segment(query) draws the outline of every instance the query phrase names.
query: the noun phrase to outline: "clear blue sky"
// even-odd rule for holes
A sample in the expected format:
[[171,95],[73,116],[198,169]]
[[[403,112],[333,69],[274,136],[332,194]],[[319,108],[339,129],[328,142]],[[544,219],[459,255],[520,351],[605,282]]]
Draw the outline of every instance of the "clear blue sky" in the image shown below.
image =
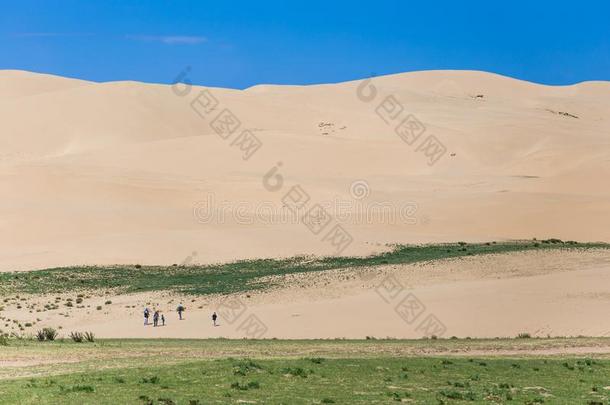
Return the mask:
[[497,0],[455,1],[395,0],[359,1],[263,1],[97,0],[0,0],[0,69],[23,69],[99,81],[128,80],[168,83],[188,64],[193,68],[193,81],[198,84],[242,88],[261,83],[302,84],[344,81],[368,76],[427,69],[472,69],[489,71],[536,82],[551,84],[567,84],[588,80],[610,80],[610,1],[503,1]]

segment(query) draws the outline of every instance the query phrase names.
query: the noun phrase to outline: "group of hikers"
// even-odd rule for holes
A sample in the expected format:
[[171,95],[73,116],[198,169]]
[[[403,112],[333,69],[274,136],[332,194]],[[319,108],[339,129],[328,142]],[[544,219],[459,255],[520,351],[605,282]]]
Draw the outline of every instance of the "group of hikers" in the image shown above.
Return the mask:
[[[158,325],[159,327],[159,320],[161,320],[162,327],[163,326],[165,326],[165,315],[160,313],[160,310],[156,309],[155,310],[153,314],[153,326],[157,327]],[[144,324],[145,326],[149,325],[150,310],[147,306],[144,310]]]
[[[159,326],[159,321],[161,321],[161,326],[165,326],[166,319],[159,309],[155,309],[153,316],[153,326],[155,327]],[[149,325],[149,320],[151,312],[148,307],[145,307],[143,315],[144,315],[144,326]],[[183,320],[183,312],[185,312],[186,308],[181,302],[177,307],[176,310],[179,316],[179,320]],[[212,317],[213,325],[218,327],[217,323],[218,315],[213,311]]]

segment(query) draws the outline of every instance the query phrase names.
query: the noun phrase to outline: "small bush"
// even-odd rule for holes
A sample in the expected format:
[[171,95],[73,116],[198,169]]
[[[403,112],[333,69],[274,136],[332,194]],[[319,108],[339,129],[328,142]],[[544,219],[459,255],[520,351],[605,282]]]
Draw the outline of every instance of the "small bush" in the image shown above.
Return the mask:
[[519,333],[517,336],[518,339],[527,339],[531,338],[531,335],[528,333]]
[[149,377],[144,377],[141,379],[141,383],[143,383],[158,384],[160,381],[160,379],[157,375]]
[[261,370],[263,368],[258,364],[256,363],[251,360],[245,360],[234,364],[233,371],[234,374],[244,376],[253,371]]
[[240,390],[259,389],[261,384],[257,381],[251,381],[246,384],[241,384],[238,382],[233,382],[230,387],[234,389]]
[[230,388],[234,389],[243,390],[248,390],[247,385],[242,385],[238,382],[233,382],[230,386]]
[[84,339],[83,336],[83,334],[79,332],[72,332],[70,333],[70,337],[74,342],[78,343],[82,343]]
[[153,405],[154,403],[154,401],[147,396],[145,395],[140,395],[138,399],[142,401],[146,405]]
[[53,328],[47,327],[37,331],[36,333],[36,337],[38,341],[53,341],[57,338],[58,334],[58,332]]
[[88,342],[94,343],[93,342],[95,341],[95,337],[93,333],[91,332],[85,332],[83,335],[84,339]]
[[91,393],[95,392],[95,388],[93,386],[87,385],[76,385],[72,387],[71,391],[76,392],[84,392]]
[[70,387],[60,386],[60,391],[63,393],[82,392],[87,393],[91,393],[95,392],[95,387],[94,387],[90,385],[75,385]]
[[455,390],[441,390],[440,393],[443,396],[450,399],[460,400],[464,400],[465,398],[463,394],[459,391]]
[[308,374],[307,375],[307,371],[300,367],[295,367],[297,368],[284,368],[280,371],[284,374],[290,375],[293,376],[298,376],[303,378],[307,378]]

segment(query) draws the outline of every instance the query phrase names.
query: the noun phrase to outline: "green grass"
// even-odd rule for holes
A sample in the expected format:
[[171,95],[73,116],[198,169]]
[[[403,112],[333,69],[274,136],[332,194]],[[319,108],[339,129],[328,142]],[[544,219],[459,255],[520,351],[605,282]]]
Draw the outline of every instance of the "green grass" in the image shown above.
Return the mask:
[[152,403],[156,404],[223,403],[317,404],[390,403],[409,400],[422,404],[510,403],[519,404],[609,404],[610,360],[608,354],[584,355],[539,355],[539,353],[584,353],[610,347],[609,338],[532,338],[524,339],[353,340],[283,340],[103,339],[91,344],[80,344],[69,341],[41,342],[26,340],[12,340],[0,349],[0,357],[23,364],[0,368],[0,403],[39,404],[95,404]]
[[532,358],[528,359],[444,357],[398,357],[389,355],[375,358],[328,358],[312,360],[308,358],[256,359],[238,359],[226,358],[210,360],[184,361],[178,364],[138,367],[137,361],[132,366],[91,372],[9,380],[0,380],[0,397],[4,403],[35,404],[100,404],[139,403],[172,404],[249,403],[295,404],[330,403],[344,404],[365,403],[394,403],[409,399],[421,404],[494,403],[537,404],[579,404],[608,403],[609,393],[605,388],[610,380],[610,360],[583,358]]
[[263,277],[349,268],[370,267],[391,264],[404,264],[476,255],[525,251],[560,249],[581,249],[608,248],[610,245],[602,243],[589,243],[563,242],[556,239],[543,241],[527,241],[497,242],[474,244],[458,243],[414,246],[398,245],[388,252],[366,257],[296,257],[284,259],[267,259],[240,261],[224,264],[197,266],[156,266],[122,265],[103,267],[69,267],[33,271],[0,273],[0,295],[15,294],[65,293],[81,290],[112,290],[122,293],[154,291],[173,291],[189,294],[197,295],[234,293],[265,288],[273,285],[267,280],[262,280]]

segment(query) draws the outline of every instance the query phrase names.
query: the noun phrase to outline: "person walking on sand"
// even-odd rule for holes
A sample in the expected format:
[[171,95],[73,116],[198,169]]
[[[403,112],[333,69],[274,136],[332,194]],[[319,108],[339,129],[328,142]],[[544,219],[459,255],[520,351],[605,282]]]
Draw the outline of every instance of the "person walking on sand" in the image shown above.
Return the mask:
[[156,327],[158,326],[159,318],[159,311],[157,310],[155,310],[153,317],[153,323],[154,327]]
[[165,326],[165,319],[164,314],[161,314],[162,327],[163,326]]
[[179,319],[183,321],[182,314],[185,310],[185,308],[182,303],[180,303],[177,308],[177,311],[179,315]]
[[144,326],[148,325],[148,321],[150,313],[150,312],[147,306],[144,310]]
[[216,313],[217,312],[213,312],[212,317],[214,327],[215,326],[217,326],[217,323],[216,322],[218,317]]

